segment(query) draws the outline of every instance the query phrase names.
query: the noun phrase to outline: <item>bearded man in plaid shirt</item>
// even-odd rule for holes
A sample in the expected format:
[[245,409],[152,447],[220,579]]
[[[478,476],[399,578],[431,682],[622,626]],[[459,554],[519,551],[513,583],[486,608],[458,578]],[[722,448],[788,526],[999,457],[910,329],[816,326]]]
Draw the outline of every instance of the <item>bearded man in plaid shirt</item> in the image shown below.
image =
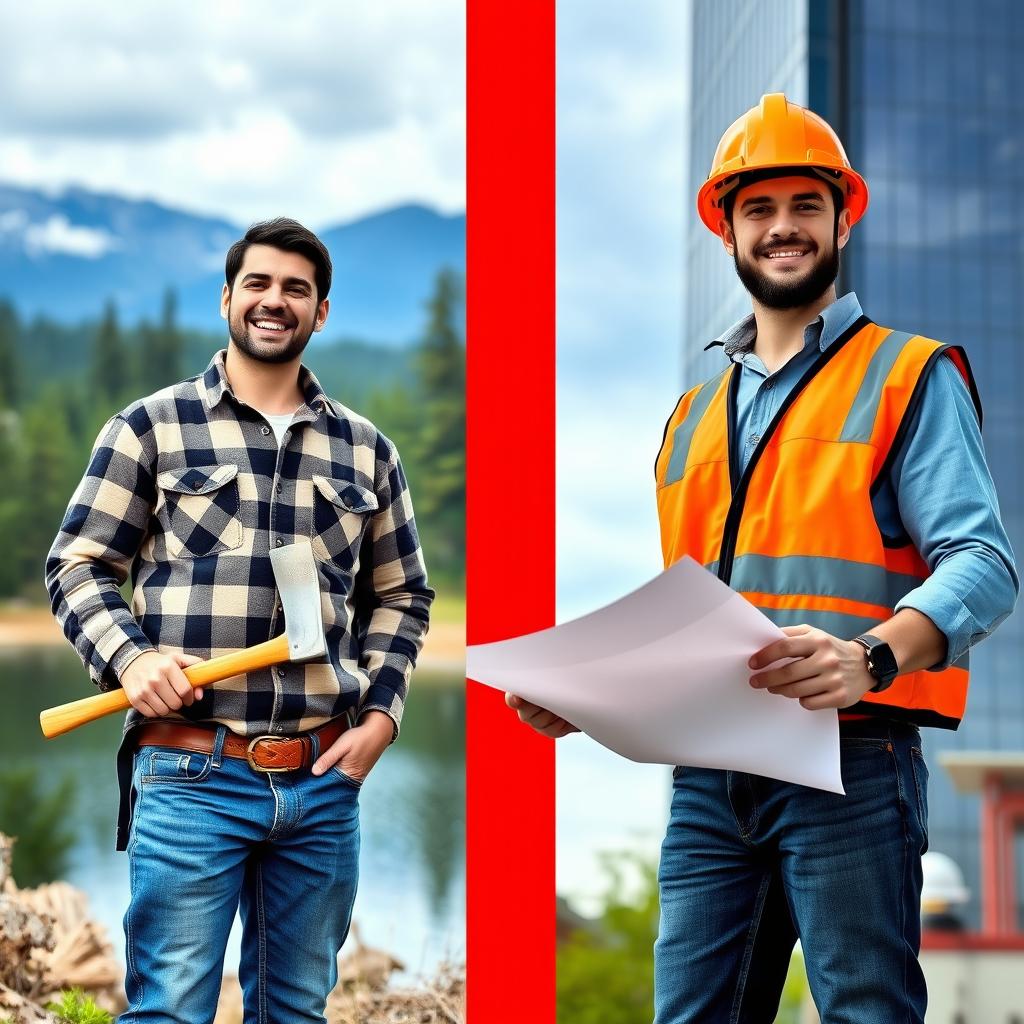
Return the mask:
[[[370,423],[328,397],[299,359],[313,332],[321,330],[328,315],[332,262],[320,239],[296,222],[283,218],[255,225],[228,251],[221,307],[231,338],[202,374],[135,402],[106,423],[47,560],[47,583],[55,615],[101,691],[122,686],[131,703],[118,762],[122,793],[117,848],[129,850],[132,898],[125,917],[128,1009],[120,1021],[200,1023],[214,1018],[228,933],[239,905],[243,926],[240,972],[247,1020],[322,1021],[327,996],[336,981],[336,956],[347,934],[358,876],[358,787],[399,730],[409,679],[426,631],[431,600],[405,477],[394,445]],[[319,571],[328,655],[316,663],[279,665],[194,691],[182,670],[191,664],[280,635],[285,629],[269,558],[270,548],[309,539]],[[244,756],[251,739],[262,736],[259,747],[292,745],[302,766],[276,775],[254,770]],[[134,591],[130,608],[118,590],[130,572]]]

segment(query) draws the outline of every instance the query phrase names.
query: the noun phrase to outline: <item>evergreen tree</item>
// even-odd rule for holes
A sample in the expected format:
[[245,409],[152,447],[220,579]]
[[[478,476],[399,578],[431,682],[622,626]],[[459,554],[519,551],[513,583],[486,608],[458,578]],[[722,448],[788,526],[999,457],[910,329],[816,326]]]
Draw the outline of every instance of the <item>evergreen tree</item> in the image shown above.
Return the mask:
[[160,324],[155,331],[150,363],[153,386],[146,390],[156,390],[177,382],[183,377],[183,339],[176,325],[177,307],[177,296],[173,287],[168,287],[164,294]]
[[7,299],[0,299],[0,410],[16,407],[21,397],[20,390],[20,378],[18,352],[19,324],[15,308]]
[[428,324],[418,352],[418,370],[423,399],[421,425],[413,454],[419,463],[416,497],[417,512],[423,517],[425,539],[433,549],[428,554],[436,571],[453,583],[464,575],[465,511],[465,351],[459,329],[463,294],[461,278],[455,271],[444,269],[437,276],[434,292],[428,303]]
[[135,379],[138,385],[139,397],[153,392],[162,387],[160,369],[161,360],[159,351],[160,341],[160,329],[145,319],[138,324],[133,333],[134,342],[131,347],[135,369]]
[[[5,482],[0,492],[0,540],[8,551],[15,550],[25,502],[23,495],[24,464],[19,455],[17,413],[8,409],[0,409],[0,478]],[[20,591],[22,565],[16,557],[0,558],[0,600],[14,596]]]
[[129,377],[125,346],[120,333],[115,303],[108,299],[95,338],[91,376],[94,394],[98,402],[110,408],[118,405],[127,396]]
[[20,576],[27,596],[38,600],[40,576],[47,552],[58,531],[71,496],[79,481],[82,467],[77,462],[77,452],[69,430],[65,404],[58,388],[49,387],[26,409],[21,426],[21,448],[24,468],[17,528],[13,534],[18,540],[16,547],[20,563]]

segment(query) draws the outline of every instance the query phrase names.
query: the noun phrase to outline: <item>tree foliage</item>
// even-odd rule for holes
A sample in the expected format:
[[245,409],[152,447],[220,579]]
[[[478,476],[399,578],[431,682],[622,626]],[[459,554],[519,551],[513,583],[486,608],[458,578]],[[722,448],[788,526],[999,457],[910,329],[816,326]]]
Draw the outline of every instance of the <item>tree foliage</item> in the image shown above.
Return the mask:
[[460,329],[463,305],[462,277],[452,270],[442,270],[436,279],[434,291],[427,305],[427,324],[415,351],[416,378],[411,386],[400,384],[378,394],[369,402],[365,413],[396,443],[409,479],[421,539],[431,579],[460,591],[464,588],[465,488],[465,348]]
[[[100,320],[69,327],[41,317],[21,323],[12,304],[0,298],[0,481],[0,535],[9,556],[0,562],[0,599],[22,597],[38,602],[44,599],[41,583],[45,557],[86,465],[93,442],[105,421],[132,401],[202,371],[224,339],[178,327],[176,294],[168,289],[159,321],[122,326],[112,300]],[[411,351],[353,342],[319,346],[308,355],[329,394],[373,420],[397,445],[411,485],[417,520],[432,582],[462,592],[464,574],[465,362],[462,336],[462,281],[455,272],[440,273],[426,310],[423,336]]]
[[19,322],[15,308],[8,300],[0,299],[0,408],[14,408],[18,405],[20,397],[20,372],[17,352],[19,332]]
[[[582,1024],[649,1024],[653,1017],[653,947],[658,934],[659,900],[656,863],[634,852],[624,851],[599,855],[606,882],[602,912],[593,930],[578,930],[557,949],[557,1015],[559,1020]],[[809,998],[803,958],[798,948],[792,957],[775,1024],[797,1024],[803,1002]]]
[[44,791],[36,767],[8,769],[0,774],[0,831],[18,837],[14,848],[12,874],[21,888],[29,888],[66,877],[70,854],[75,842],[75,836],[69,821],[67,809],[74,801],[76,785],[73,777],[67,776],[49,790]]
[[[653,974],[652,951],[657,932],[659,910],[656,866],[638,854],[622,852],[601,856],[602,870],[607,880],[598,932],[576,931],[557,951],[557,997],[558,1019],[581,1024],[605,1024],[613,1019],[617,1024],[649,1024],[653,1017]],[[640,887],[630,886],[637,894],[631,898],[626,896],[626,878],[639,875]]]
[[127,392],[129,383],[127,355],[119,327],[116,307],[113,300],[108,300],[95,337],[91,375],[93,392],[97,397],[115,404]]

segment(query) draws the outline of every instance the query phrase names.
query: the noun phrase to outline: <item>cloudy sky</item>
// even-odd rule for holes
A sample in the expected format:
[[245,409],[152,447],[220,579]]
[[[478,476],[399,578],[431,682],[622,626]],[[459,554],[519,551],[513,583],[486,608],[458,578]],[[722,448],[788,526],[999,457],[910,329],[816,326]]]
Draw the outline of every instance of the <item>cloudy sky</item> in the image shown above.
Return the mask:
[[558,604],[560,619],[570,618],[631,591],[661,570],[652,469],[666,421],[681,391],[681,305],[684,220],[695,207],[684,186],[689,5],[667,0],[647,0],[641,5],[592,5],[583,0],[559,0],[557,48]]
[[[641,5],[593,4],[583,0],[559,0],[557,46],[557,358],[557,597],[560,622],[595,609],[636,588],[662,570],[652,470],[665,422],[683,389],[681,349],[683,229],[695,206],[683,180],[686,155],[684,129],[688,91],[689,5],[671,0],[645,0]],[[596,852],[630,849],[654,858],[662,835],[671,785],[667,768],[627,762],[580,735],[560,740],[557,751],[557,887],[585,913],[596,913],[608,884]],[[636,681],[623,679],[624,696]]]
[[464,4],[458,0],[386,0],[356,5],[314,0],[287,5],[261,0],[107,5],[113,17],[99,18],[96,6],[55,0],[37,6],[0,5],[0,35],[7,43],[0,71],[1,182],[58,189],[73,183],[247,222],[283,205],[316,228],[400,202],[423,201],[449,213],[464,209]]

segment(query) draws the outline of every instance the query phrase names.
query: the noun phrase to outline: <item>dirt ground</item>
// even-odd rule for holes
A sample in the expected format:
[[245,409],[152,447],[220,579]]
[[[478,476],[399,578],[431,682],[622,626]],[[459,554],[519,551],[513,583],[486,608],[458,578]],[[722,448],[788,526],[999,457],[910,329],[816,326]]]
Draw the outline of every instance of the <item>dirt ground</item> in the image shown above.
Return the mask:
[[[47,608],[0,608],[0,648],[67,645],[66,641]],[[465,661],[465,628],[463,622],[433,621],[417,666],[434,672],[462,672]]]

